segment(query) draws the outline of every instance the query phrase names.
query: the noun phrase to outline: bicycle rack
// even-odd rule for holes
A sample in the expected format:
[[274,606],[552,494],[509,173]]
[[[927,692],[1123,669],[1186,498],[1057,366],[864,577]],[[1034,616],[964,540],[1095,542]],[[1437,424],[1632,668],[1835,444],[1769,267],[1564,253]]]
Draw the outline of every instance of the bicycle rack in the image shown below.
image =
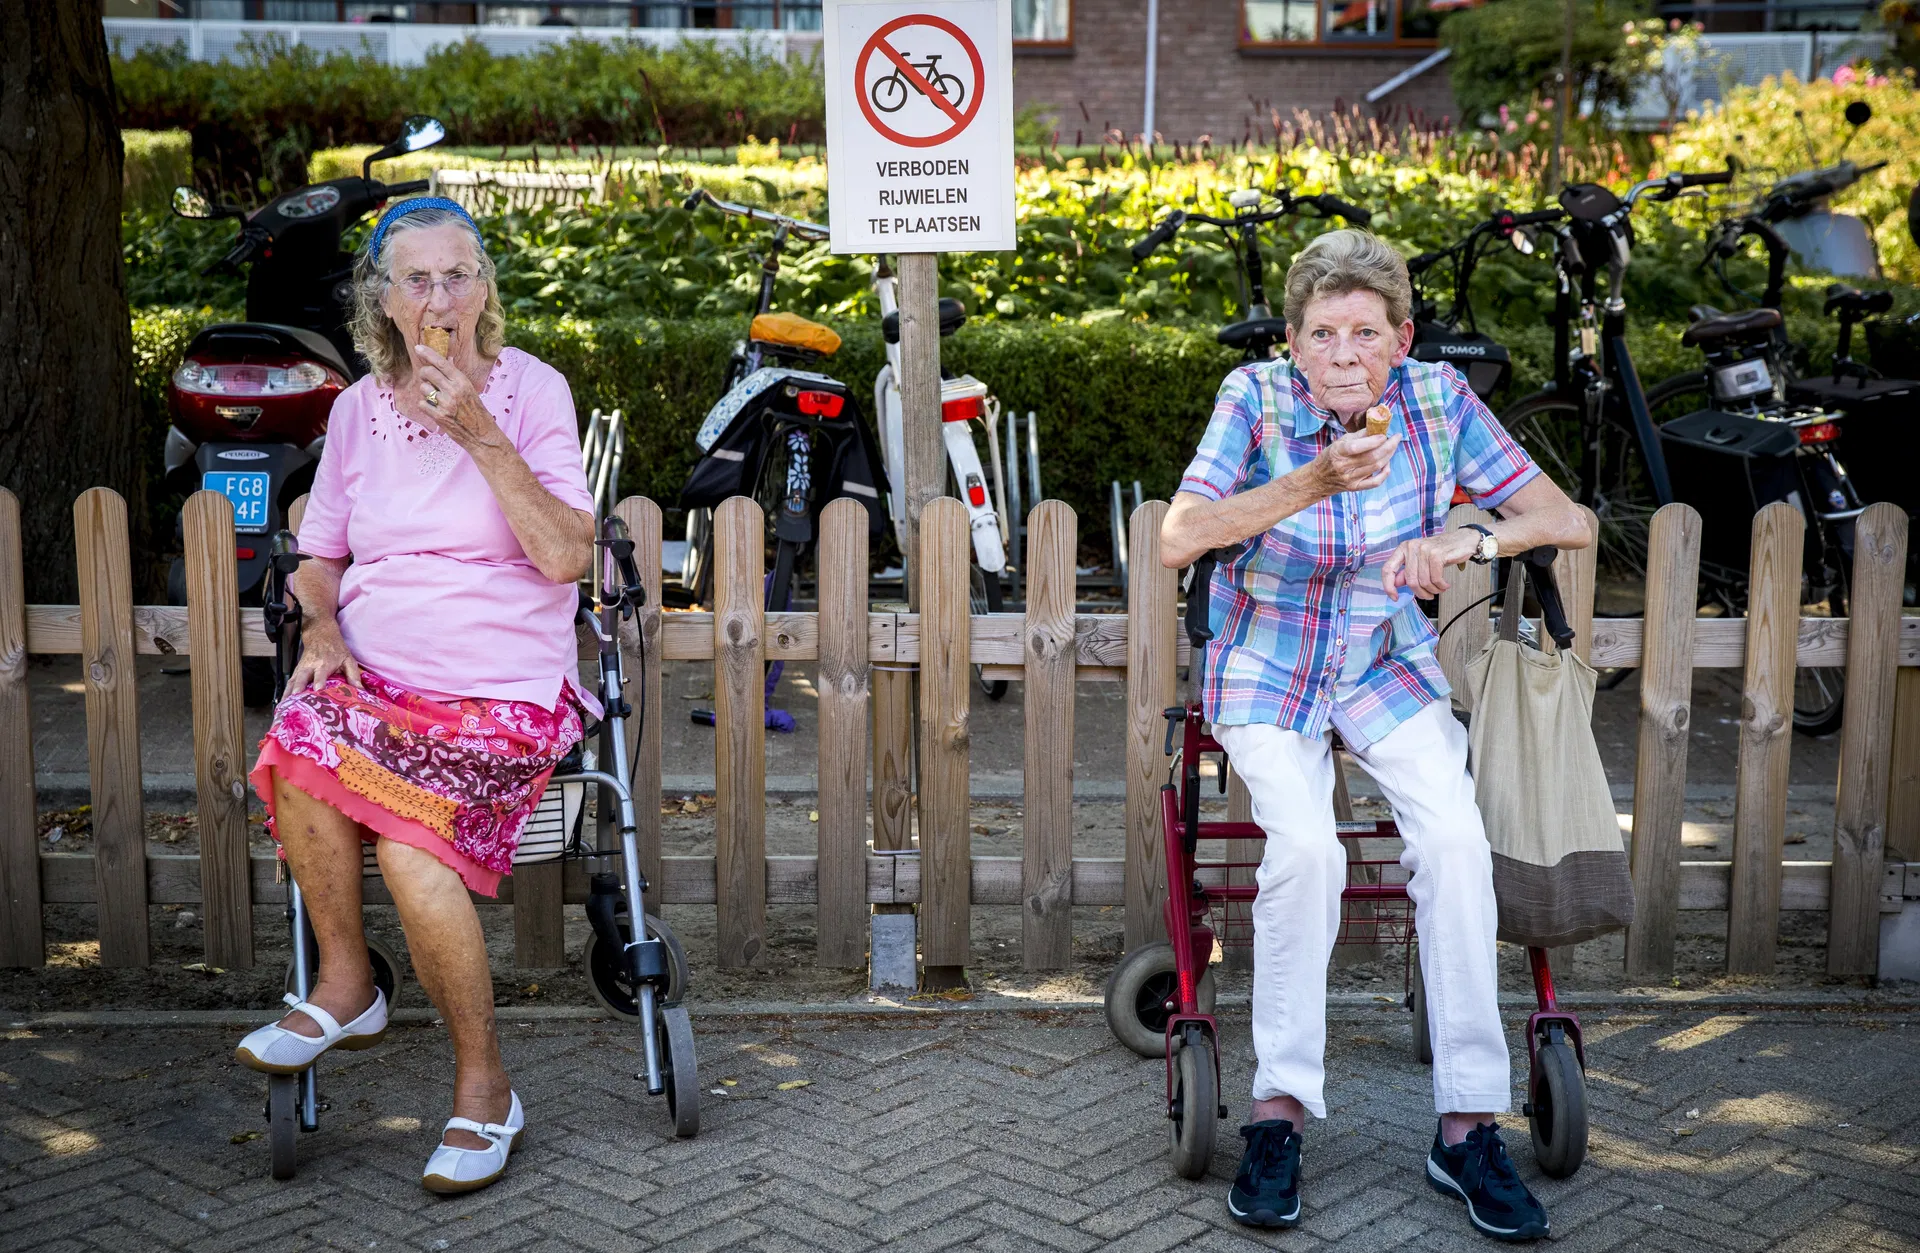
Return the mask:
[[[1128,570],[1129,562],[1128,537],[1130,513],[1125,509],[1121,482],[1116,480],[1111,482],[1110,503],[1110,521],[1114,558],[1114,586],[1124,596],[1128,585]],[[1146,502],[1141,481],[1135,479],[1131,485],[1134,510],[1138,509]]]
[[1040,486],[1038,415],[1030,409],[1025,418],[1026,471],[1023,491],[1020,419],[1015,411],[1006,414],[1004,482],[1006,486],[1009,530],[1009,568],[1014,584],[1009,590],[1021,604],[1025,602],[1025,583],[1026,519],[1029,509],[1045,499]]
[[583,466],[593,498],[596,525],[610,515],[618,498],[620,473],[624,459],[625,441],[622,411],[617,408],[605,414],[596,406],[589,416],[583,442]]

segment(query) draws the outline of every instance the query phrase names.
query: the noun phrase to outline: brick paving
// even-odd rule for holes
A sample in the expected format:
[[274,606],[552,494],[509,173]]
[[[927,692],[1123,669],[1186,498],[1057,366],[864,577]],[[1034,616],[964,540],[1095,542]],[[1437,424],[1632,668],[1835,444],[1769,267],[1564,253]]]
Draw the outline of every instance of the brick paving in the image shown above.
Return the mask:
[[[1457,1206],[1432,1193],[1418,1172],[1433,1127],[1427,1071],[1410,1060],[1404,1014],[1351,1008],[1334,1013],[1329,1120],[1308,1133],[1303,1228],[1289,1234],[1251,1235],[1227,1220],[1221,1201],[1237,1155],[1252,1061],[1243,1010],[1224,1017],[1227,1119],[1209,1179],[1189,1184],[1166,1167],[1161,1067],[1114,1044],[1095,1012],[1019,1015],[958,1011],[925,1018],[707,1016],[698,1037],[705,1100],[703,1134],[683,1143],[667,1137],[664,1108],[635,1084],[636,1040],[616,1023],[558,1019],[502,1024],[504,1048],[529,1112],[529,1136],[504,1183],[465,1198],[431,1198],[415,1183],[449,1098],[450,1054],[443,1032],[429,1025],[399,1026],[380,1049],[324,1062],[322,1130],[302,1137],[300,1175],[286,1184],[268,1179],[261,1109],[264,1080],[229,1063],[233,1028],[30,1027],[0,1031],[0,1247],[10,1251],[301,1249],[1040,1250],[1483,1249]],[[1559,1248],[1571,1250],[1920,1250],[1920,1011],[1735,1011],[1616,1011],[1587,1018],[1593,1130],[1589,1161],[1571,1181],[1541,1179],[1521,1120],[1508,1140],[1520,1169],[1551,1208]]]

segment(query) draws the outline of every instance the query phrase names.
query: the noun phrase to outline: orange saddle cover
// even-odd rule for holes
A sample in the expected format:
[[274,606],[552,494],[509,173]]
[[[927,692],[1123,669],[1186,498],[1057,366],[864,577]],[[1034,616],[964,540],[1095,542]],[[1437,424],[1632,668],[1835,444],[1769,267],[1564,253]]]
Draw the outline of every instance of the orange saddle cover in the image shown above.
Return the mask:
[[750,337],[754,340],[797,347],[825,355],[830,355],[837,351],[842,341],[840,336],[829,327],[792,313],[780,312],[760,314],[753,319],[750,328]]

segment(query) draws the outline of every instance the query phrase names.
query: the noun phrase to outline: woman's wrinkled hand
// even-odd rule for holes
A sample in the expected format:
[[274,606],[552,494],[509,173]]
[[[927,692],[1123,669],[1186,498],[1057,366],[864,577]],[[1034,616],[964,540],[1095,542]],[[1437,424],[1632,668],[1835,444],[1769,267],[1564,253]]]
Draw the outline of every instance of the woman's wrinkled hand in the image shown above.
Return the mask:
[[338,674],[354,687],[364,689],[359,665],[349,652],[337,624],[309,623],[302,633],[302,654],[287,681],[285,695],[290,696],[309,689],[319,690],[332,676]]
[[1311,466],[1321,496],[1332,496],[1343,492],[1367,490],[1385,483],[1391,459],[1402,438],[1399,434],[1378,435],[1348,434],[1335,440],[1317,456]]
[[422,402],[438,426],[468,452],[501,442],[503,438],[494,417],[481,401],[470,379],[448,359],[426,345],[414,345]]
[[1479,547],[1481,537],[1476,531],[1456,529],[1432,536],[1403,542],[1389,555],[1382,568],[1382,582],[1388,595],[1397,595],[1399,586],[1409,587],[1420,599],[1431,599],[1450,587],[1447,566],[1457,567],[1472,557]]

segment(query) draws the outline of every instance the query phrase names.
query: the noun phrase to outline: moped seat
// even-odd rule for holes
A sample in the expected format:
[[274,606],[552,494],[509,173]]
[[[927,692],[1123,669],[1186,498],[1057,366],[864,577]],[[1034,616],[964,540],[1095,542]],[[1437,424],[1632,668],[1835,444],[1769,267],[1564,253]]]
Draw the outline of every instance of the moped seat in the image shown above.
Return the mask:
[[354,379],[354,372],[336,346],[320,333],[303,328],[279,324],[251,322],[213,324],[204,328],[190,341],[185,355],[191,357],[203,350],[234,353],[244,355],[252,354],[306,356],[331,368],[348,380]]
[[1243,320],[1221,327],[1216,336],[1217,341],[1224,346],[1243,349],[1262,340],[1270,344],[1281,342],[1285,340],[1286,324],[1284,317],[1268,317]]
[[1682,336],[1683,346],[1698,347],[1733,339],[1762,338],[1769,332],[1783,324],[1782,316],[1777,309],[1760,308],[1705,318],[1690,325]]
[[[938,302],[939,335],[944,338],[953,334],[967,322],[967,314],[963,303],[954,298],[941,298]],[[900,316],[897,310],[884,316],[882,322],[883,338],[887,344],[896,344],[900,342]]]

